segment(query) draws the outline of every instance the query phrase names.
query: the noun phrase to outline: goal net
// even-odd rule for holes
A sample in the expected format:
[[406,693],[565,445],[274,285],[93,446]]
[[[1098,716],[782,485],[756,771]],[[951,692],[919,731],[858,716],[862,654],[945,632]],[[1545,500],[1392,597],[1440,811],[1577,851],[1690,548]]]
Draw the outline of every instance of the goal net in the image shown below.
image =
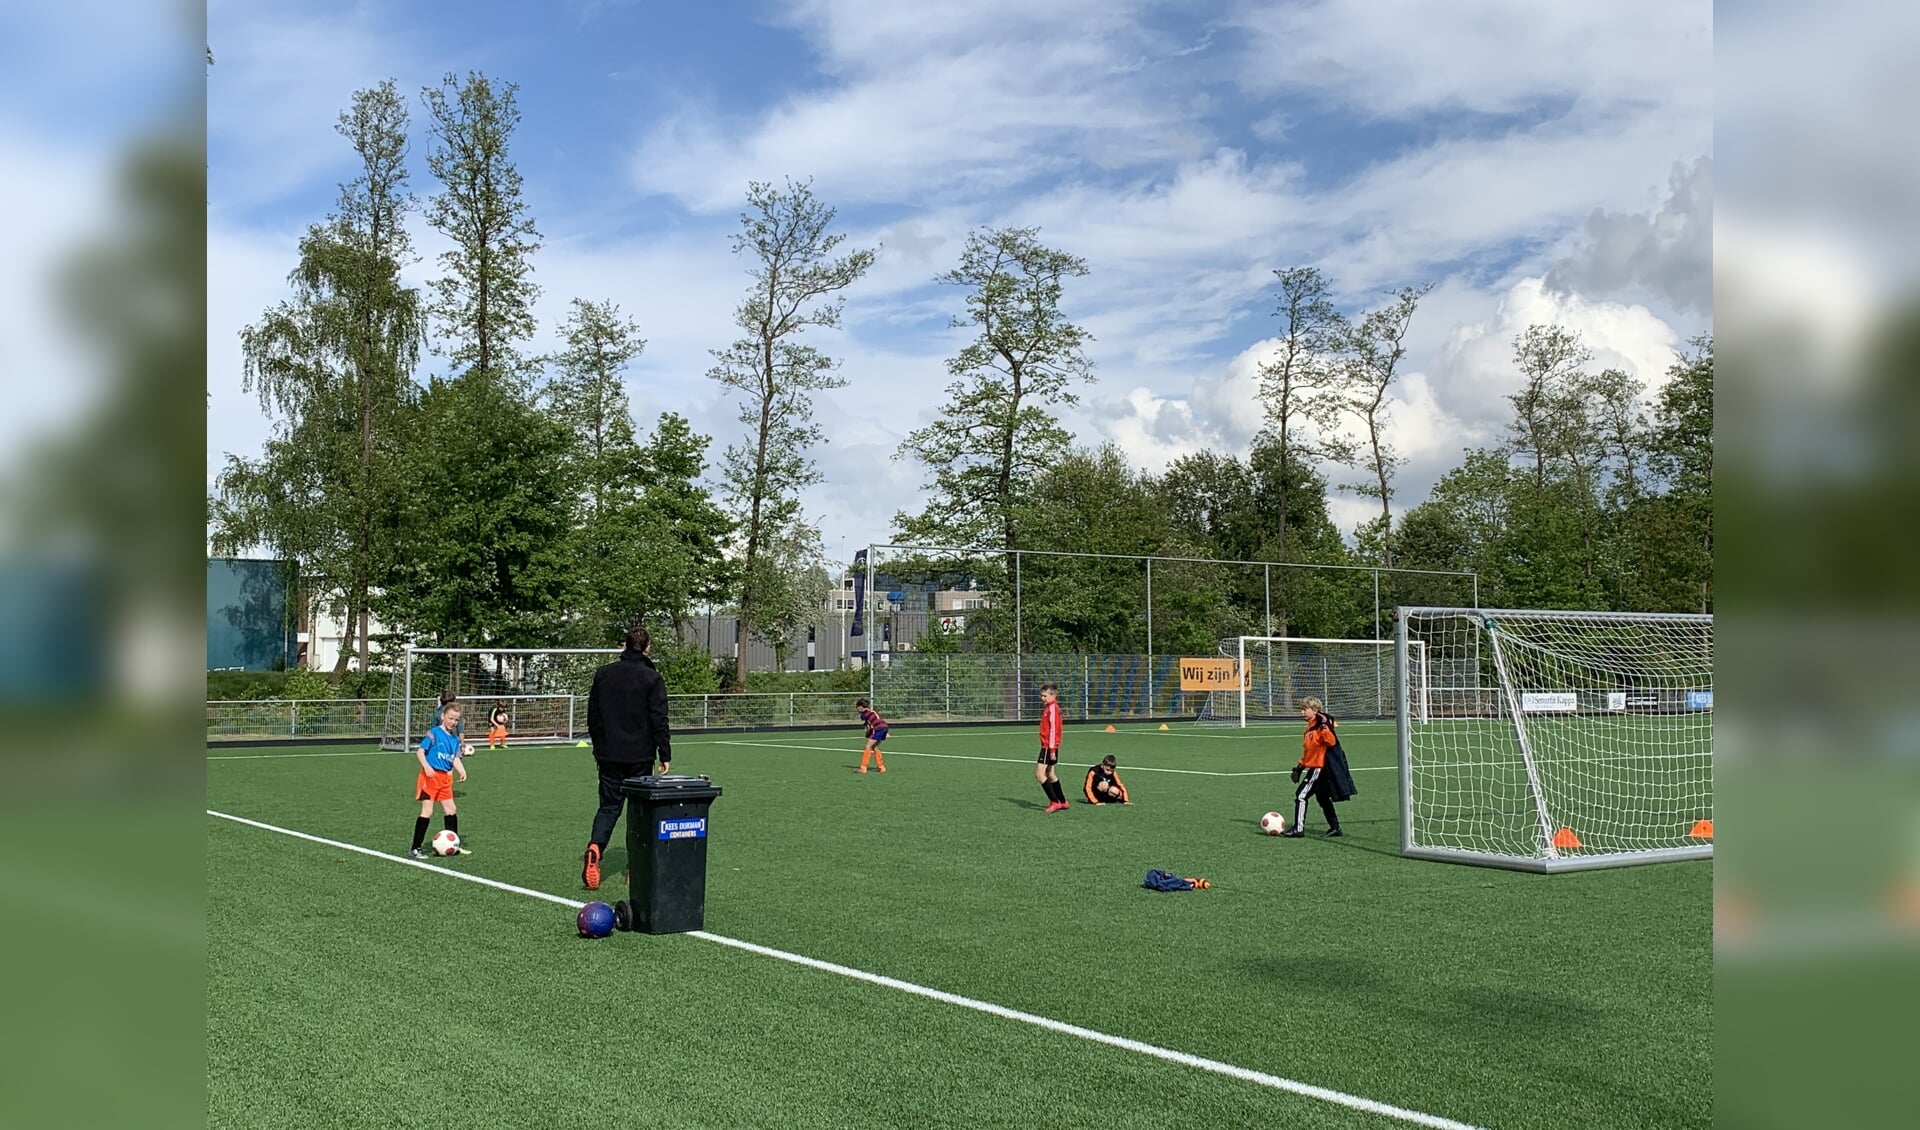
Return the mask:
[[1403,703],[1418,695],[1426,704],[1423,716],[1399,713],[1403,853],[1408,856],[1548,872],[1712,856],[1712,617],[1695,615],[1403,607],[1399,613],[1395,642],[1402,655],[1423,652],[1424,685],[1397,687]]
[[477,744],[486,742],[490,715],[497,703],[508,710],[509,744],[540,744],[574,740],[587,732],[586,704],[595,669],[619,656],[619,649],[458,649],[409,647],[392,674],[381,741],[381,749],[407,749],[435,723],[441,691],[453,690],[462,705],[465,739]]
[[[1238,726],[1299,721],[1299,701],[1306,696],[1318,697],[1335,720],[1389,719],[1399,711],[1394,665],[1396,661],[1395,641],[1266,636],[1243,636],[1221,643],[1220,654],[1236,659],[1241,676],[1239,688],[1208,692],[1197,719],[1202,724]],[[1424,646],[1417,641],[1410,649],[1414,670],[1409,708],[1422,717],[1425,706]]]

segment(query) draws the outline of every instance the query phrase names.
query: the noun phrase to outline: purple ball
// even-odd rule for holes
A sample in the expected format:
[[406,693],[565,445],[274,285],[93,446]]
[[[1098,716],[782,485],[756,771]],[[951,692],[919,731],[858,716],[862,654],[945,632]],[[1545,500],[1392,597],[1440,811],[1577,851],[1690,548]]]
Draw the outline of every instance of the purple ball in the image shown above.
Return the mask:
[[615,912],[611,906],[603,902],[589,902],[579,911],[577,922],[579,933],[582,937],[593,938],[603,938],[609,936],[615,929]]

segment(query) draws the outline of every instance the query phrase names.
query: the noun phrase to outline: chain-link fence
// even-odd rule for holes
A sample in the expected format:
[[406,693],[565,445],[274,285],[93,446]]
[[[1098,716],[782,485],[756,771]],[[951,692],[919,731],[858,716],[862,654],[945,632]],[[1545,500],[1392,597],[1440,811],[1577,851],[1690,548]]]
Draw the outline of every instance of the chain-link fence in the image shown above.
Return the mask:
[[378,737],[384,719],[385,702],[367,700],[311,699],[207,701],[207,734],[208,738],[235,739],[251,738],[268,739],[303,738]]
[[891,721],[1007,721],[1037,718],[1041,707],[1040,687],[1055,683],[1066,718],[1085,720],[1197,717],[1207,693],[1180,691],[1179,657],[1108,654],[940,654],[906,652],[894,655],[873,669],[873,700],[876,709]]
[[[207,706],[207,738],[222,740],[264,740],[355,738],[380,739],[390,704],[372,700],[276,700],[208,701]],[[770,693],[669,695],[670,720],[675,731],[821,726],[858,723],[855,701],[865,692],[794,692]],[[514,742],[575,741],[587,736],[586,694],[508,696],[502,700],[510,713],[509,731]],[[412,732],[415,738],[432,724],[438,698],[415,699]],[[483,713],[467,717],[465,730],[470,740],[484,741],[488,722]]]
[[812,638],[821,654],[879,663],[905,652],[1128,655],[1152,657],[1212,655],[1220,640],[1248,634],[1383,639],[1392,636],[1391,608],[1445,594],[1450,602],[1469,607],[1478,603],[1478,580],[1473,573],[1295,562],[1271,562],[1030,550],[1006,552],[905,545],[877,545],[861,552],[830,602],[829,614]]

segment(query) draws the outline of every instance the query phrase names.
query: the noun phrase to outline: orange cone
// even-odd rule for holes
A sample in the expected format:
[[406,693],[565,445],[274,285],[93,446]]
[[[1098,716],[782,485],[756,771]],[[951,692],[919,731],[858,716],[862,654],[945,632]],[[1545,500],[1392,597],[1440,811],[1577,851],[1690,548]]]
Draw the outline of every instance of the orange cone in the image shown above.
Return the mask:
[[1109,723],[1105,728],[1104,732],[1109,733],[1113,733],[1117,732],[1115,726]]
[[1157,728],[1161,731],[1167,731],[1169,728],[1167,724],[1163,723]]
[[1694,823],[1689,833],[1689,838],[1713,839],[1713,822],[1709,819],[1701,819]]
[[1890,900],[1890,910],[1896,921],[1909,926],[1920,927],[1920,882],[1911,881],[1895,889]]
[[1554,847],[1560,849],[1578,849],[1584,846],[1575,833],[1569,828],[1562,827],[1553,835],[1552,842]]

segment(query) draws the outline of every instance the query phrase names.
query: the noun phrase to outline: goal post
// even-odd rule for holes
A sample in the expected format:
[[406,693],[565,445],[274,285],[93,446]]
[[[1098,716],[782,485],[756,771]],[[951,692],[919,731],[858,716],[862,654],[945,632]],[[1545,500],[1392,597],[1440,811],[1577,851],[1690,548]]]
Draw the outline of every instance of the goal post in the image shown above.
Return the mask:
[[586,729],[585,705],[595,669],[620,655],[619,648],[567,649],[441,648],[408,646],[391,677],[380,748],[405,750],[433,725],[442,690],[452,690],[462,702],[465,737],[471,742],[483,741],[488,729],[488,716],[496,703],[506,707],[509,715],[509,744],[546,744],[576,740]]
[[[1298,701],[1306,696],[1318,697],[1337,720],[1382,720],[1394,717],[1401,706],[1396,691],[1394,640],[1324,638],[1297,636],[1241,636],[1221,643],[1222,656],[1234,658],[1240,678],[1235,689],[1209,692],[1197,720],[1202,724],[1239,726],[1299,721]],[[1425,706],[1424,646],[1416,644],[1411,650],[1414,666],[1409,708],[1420,714]]]
[[[1399,609],[1395,634],[1400,710],[1397,733],[1401,787],[1402,852],[1410,857],[1543,872],[1554,872],[1712,857],[1712,619],[1711,615],[1415,607]],[[1404,707],[1423,698],[1426,706],[1418,715]],[[1417,667],[1424,686],[1409,676]]]

